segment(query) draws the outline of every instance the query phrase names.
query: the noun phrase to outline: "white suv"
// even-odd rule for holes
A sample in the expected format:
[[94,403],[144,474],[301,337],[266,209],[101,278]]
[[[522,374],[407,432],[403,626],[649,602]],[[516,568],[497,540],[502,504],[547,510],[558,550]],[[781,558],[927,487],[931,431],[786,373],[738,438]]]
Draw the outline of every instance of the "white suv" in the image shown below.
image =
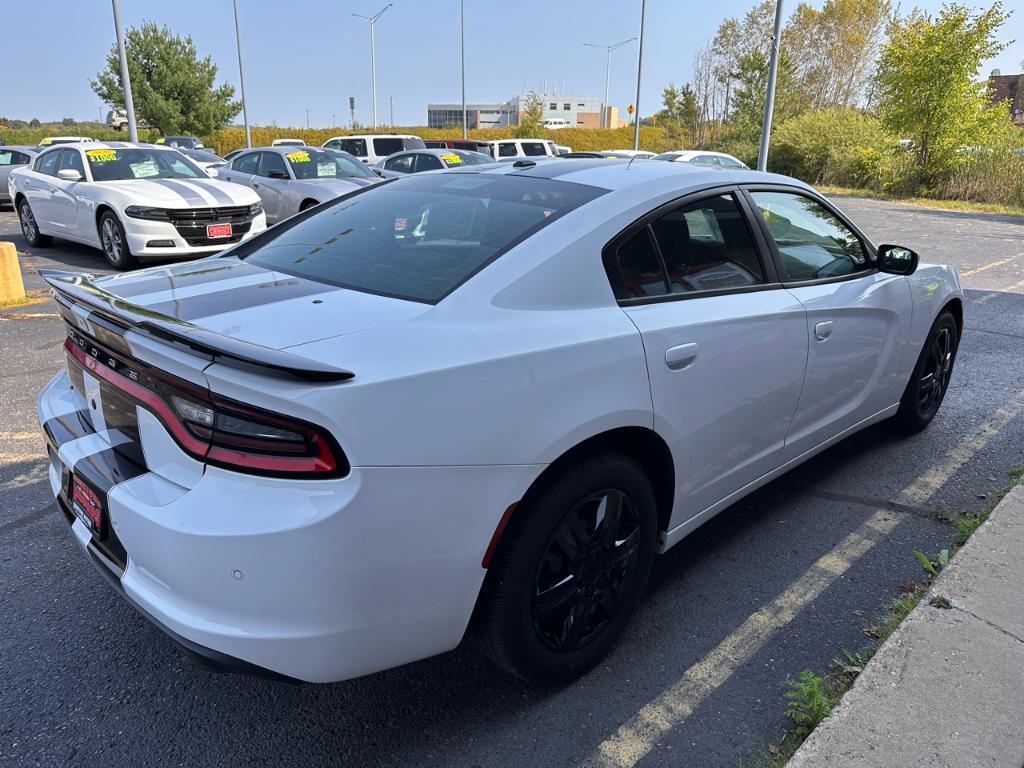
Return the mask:
[[323,144],[324,148],[337,149],[347,152],[357,157],[365,163],[372,165],[394,153],[407,150],[424,149],[425,145],[421,138],[413,135],[403,134],[355,134],[351,135],[332,137]]
[[489,152],[494,159],[499,160],[506,157],[528,157],[545,156],[556,157],[560,154],[554,141],[543,139],[502,139],[486,142],[489,148]]

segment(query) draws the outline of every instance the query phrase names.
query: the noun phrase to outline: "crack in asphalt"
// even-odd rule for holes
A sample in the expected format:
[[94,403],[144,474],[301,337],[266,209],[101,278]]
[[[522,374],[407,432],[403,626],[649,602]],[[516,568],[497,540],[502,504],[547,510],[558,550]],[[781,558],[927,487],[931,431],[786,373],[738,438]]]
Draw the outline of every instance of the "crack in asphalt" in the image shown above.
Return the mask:
[[0,537],[13,531],[33,523],[49,515],[53,510],[53,504],[51,503],[32,511],[25,515],[16,519],[0,525]]
[[967,327],[965,326],[964,330],[965,332],[969,331],[996,335],[1024,340],[1024,335],[977,328]]
[[799,492],[805,495],[826,500],[856,504],[861,506],[886,509],[911,514],[916,516],[946,521],[948,519],[938,510],[886,500],[852,494],[847,494],[803,488]]

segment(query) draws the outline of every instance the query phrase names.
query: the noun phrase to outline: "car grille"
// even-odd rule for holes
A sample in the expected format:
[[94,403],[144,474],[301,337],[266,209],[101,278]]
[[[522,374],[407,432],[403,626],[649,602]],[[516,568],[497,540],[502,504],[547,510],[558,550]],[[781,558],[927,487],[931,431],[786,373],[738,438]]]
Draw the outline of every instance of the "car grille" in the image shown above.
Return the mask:
[[[249,206],[234,206],[230,207],[183,209],[173,209],[168,211],[169,218],[177,231],[189,245],[195,247],[233,244],[239,242],[251,228],[253,216],[253,208]],[[207,224],[230,223],[232,227],[232,235],[226,238],[207,238]]]

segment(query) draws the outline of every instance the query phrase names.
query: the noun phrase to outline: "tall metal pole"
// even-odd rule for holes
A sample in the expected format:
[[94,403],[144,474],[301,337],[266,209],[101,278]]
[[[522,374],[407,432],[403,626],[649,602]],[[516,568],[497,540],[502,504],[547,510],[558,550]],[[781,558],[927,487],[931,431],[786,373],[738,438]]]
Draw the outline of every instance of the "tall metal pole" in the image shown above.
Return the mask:
[[776,8],[768,77],[764,113],[757,165],[757,170],[766,171],[774,104],[779,53],[781,45],[782,13],[783,0],[776,0]]
[[600,122],[600,127],[605,128],[610,127],[608,113],[609,107],[608,103],[609,99],[610,71],[611,52],[637,39],[636,37],[607,46],[589,43],[582,44],[587,47],[602,48],[606,49],[606,79],[603,104]]
[[125,109],[127,116],[130,142],[137,143],[138,139],[137,127],[126,52],[125,42],[121,23],[118,0],[112,0],[115,29],[119,54],[122,86],[124,94]]
[[376,21],[394,4],[390,3],[383,8],[371,17],[364,16],[359,14],[351,14],[354,16],[360,18],[369,22],[370,32],[371,74],[372,123],[375,130],[377,127],[377,113],[375,67],[375,40],[374,29]]
[[462,138],[466,140],[467,136],[466,92],[465,85],[465,47],[464,24],[464,0],[460,0],[460,34],[461,56],[461,80],[462,102]]
[[646,0],[641,0],[641,13],[639,43],[638,61],[637,66],[637,80],[636,97],[634,105],[635,109],[634,133],[633,148],[636,152],[639,148],[640,108],[640,96],[642,64],[643,44],[643,38]]
[[237,4],[237,0],[232,0],[233,6],[236,36],[236,47],[239,67],[240,87],[246,146],[248,148],[252,147],[251,140],[250,127],[247,112],[247,104],[245,92],[243,66],[243,60],[240,39],[240,30]]
[[395,123],[394,122],[394,100],[393,96],[389,97],[390,109],[390,119],[389,126],[394,127]]

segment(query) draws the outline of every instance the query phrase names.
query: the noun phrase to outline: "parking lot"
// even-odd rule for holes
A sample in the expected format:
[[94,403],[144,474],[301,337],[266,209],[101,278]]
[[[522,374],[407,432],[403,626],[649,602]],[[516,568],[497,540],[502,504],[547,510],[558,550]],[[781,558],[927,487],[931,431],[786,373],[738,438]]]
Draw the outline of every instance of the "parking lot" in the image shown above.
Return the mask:
[[[979,510],[1020,460],[1024,410],[1024,219],[922,208],[849,198],[839,203],[876,242],[901,243],[920,251],[923,260],[956,264],[966,290],[965,331],[947,400],[929,429],[911,438],[895,438],[883,423],[858,434],[728,509],[658,561],[647,594],[620,644],[602,665],[573,684],[556,691],[534,691],[504,676],[469,648],[349,682],[323,686],[298,686],[212,673],[183,659],[165,637],[108,588],[81,555],[53,504],[34,406],[35,394],[62,363],[63,326],[49,300],[0,311],[0,399],[4,413],[0,428],[0,680],[0,763],[47,766],[144,765],[158,749],[163,764],[199,765],[576,766],[735,766],[784,727],[784,681],[807,667],[821,671],[841,650],[866,646],[865,627],[904,581],[922,575],[911,548],[933,553],[950,542],[949,515]],[[100,252],[60,242],[50,249],[28,250],[13,212],[0,210],[0,239],[16,242],[29,290],[43,288],[35,270],[45,267],[107,272]]]

